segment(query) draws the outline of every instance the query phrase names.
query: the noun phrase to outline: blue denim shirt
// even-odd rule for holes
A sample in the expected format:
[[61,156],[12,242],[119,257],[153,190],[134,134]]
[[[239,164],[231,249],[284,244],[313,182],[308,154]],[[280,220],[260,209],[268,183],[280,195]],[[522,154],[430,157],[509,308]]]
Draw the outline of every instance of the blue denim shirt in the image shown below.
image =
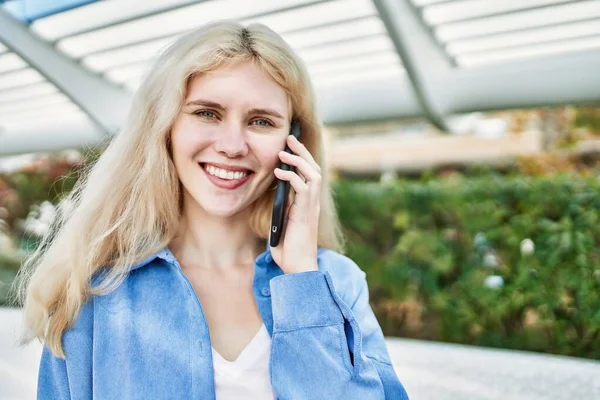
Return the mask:
[[[103,399],[215,399],[213,362],[209,332],[198,297],[172,252],[167,247],[133,267],[124,283],[108,295],[94,296],[84,306],[73,327],[64,332],[63,339],[66,360],[55,357],[47,347],[43,346],[38,379],[38,399]],[[254,296],[261,316],[271,337],[270,372],[271,384],[278,399],[309,400],[326,399],[385,399],[404,400],[408,397],[392,366],[381,329],[369,304],[366,274],[349,258],[331,250],[319,249],[318,258],[319,270],[285,275],[273,260],[268,248],[255,261]]]

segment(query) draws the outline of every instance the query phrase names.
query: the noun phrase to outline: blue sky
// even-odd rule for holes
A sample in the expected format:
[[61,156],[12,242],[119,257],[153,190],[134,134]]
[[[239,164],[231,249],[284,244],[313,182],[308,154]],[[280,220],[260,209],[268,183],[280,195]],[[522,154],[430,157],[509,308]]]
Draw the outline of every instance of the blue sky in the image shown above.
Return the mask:
[[3,2],[2,6],[15,17],[26,22],[31,22],[36,19],[82,5],[96,1],[97,0],[10,0]]

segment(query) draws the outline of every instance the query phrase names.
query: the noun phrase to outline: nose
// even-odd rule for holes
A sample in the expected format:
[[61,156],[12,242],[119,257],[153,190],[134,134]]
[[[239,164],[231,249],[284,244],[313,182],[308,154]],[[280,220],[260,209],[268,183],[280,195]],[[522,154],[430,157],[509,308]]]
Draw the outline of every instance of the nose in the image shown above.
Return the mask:
[[214,143],[215,150],[220,153],[224,154],[231,158],[242,157],[248,154],[248,144],[246,140],[244,128],[241,124],[235,123],[231,123],[224,125],[222,130],[218,135]]

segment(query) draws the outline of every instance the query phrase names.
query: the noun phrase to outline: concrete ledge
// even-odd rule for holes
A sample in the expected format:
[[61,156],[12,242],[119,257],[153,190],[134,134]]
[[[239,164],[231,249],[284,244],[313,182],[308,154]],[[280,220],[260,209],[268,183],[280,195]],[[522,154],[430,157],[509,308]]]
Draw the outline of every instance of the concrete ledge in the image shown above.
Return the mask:
[[374,173],[387,170],[406,171],[416,171],[428,168],[451,164],[463,165],[480,162],[491,164],[507,163],[512,161],[519,156],[535,154],[542,150],[541,132],[537,131],[530,131],[520,134],[508,134],[502,137],[487,138],[474,136],[442,135],[405,136],[395,135],[368,136],[351,138],[338,138],[331,141],[329,157],[331,168],[340,172],[359,173]]

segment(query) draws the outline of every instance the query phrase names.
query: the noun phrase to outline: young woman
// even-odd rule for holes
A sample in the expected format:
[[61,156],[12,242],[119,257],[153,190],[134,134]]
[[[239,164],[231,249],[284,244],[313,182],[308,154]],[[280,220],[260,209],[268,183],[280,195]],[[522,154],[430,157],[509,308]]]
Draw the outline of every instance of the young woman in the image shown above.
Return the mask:
[[[308,75],[302,62],[279,36],[259,23],[245,27],[232,21],[218,21],[185,35],[161,53],[138,89],[126,124],[71,195],[50,233],[23,267],[19,277],[26,326],[22,343],[37,337],[44,342],[38,381],[38,399],[408,399],[405,391],[392,366],[382,332],[369,304],[365,273],[342,253],[342,241],[324,163],[322,132]],[[284,233],[277,248],[268,243],[275,190],[278,180],[289,182],[292,187]],[[300,142],[289,135],[293,118],[301,122]],[[277,169],[281,161],[296,168],[296,172]],[[287,143],[294,154],[282,152]]]

